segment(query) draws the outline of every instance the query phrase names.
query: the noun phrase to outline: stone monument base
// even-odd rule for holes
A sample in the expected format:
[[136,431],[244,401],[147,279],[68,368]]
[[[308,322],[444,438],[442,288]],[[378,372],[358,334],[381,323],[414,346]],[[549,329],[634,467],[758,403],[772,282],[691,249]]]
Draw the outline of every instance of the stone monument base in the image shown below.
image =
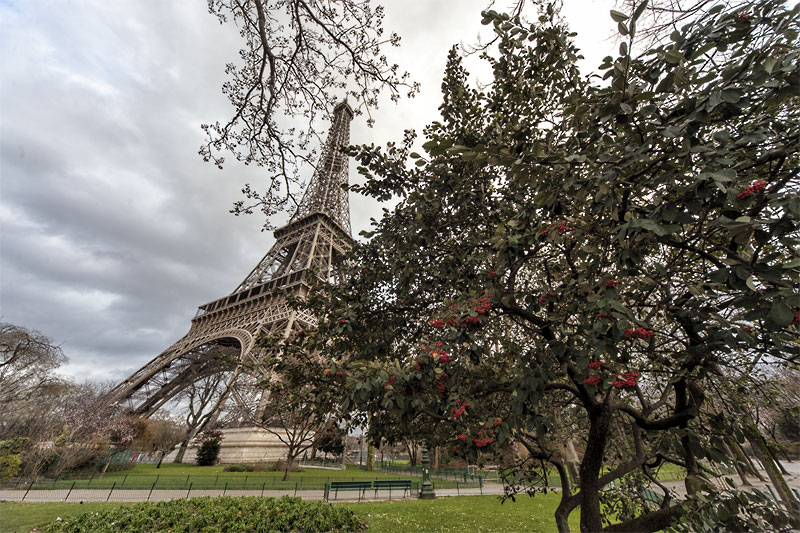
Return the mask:
[[[221,442],[218,464],[251,464],[273,462],[286,459],[287,447],[273,434],[263,429],[254,427],[222,429],[223,438]],[[188,446],[183,459],[183,463],[195,463],[197,446]],[[164,462],[172,462],[177,453],[177,448],[165,456]],[[276,428],[275,432],[284,430]]]

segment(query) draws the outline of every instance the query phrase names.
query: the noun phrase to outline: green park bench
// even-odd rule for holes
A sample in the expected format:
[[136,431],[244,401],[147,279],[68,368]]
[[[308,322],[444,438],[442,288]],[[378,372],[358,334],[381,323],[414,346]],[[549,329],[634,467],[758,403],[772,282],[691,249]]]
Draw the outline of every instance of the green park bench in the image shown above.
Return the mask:
[[664,501],[664,496],[648,488],[641,488],[641,494],[646,503],[654,505],[656,509],[662,508]]
[[389,490],[391,499],[391,492],[393,489],[398,490],[402,489],[404,497],[410,490],[412,482],[409,480],[375,480],[373,483],[373,487],[375,491],[375,497],[377,497],[379,490]]
[[372,488],[372,481],[334,481],[325,484],[324,493],[325,502],[329,500],[330,491],[334,491],[334,499],[338,499],[338,491],[359,491],[359,501],[363,496],[365,491]]

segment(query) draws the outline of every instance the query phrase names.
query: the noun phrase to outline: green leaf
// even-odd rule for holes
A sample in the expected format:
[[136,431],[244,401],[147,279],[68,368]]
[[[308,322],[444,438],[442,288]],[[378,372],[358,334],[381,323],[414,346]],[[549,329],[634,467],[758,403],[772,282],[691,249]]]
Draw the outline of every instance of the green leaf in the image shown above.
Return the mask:
[[641,16],[645,9],[648,4],[648,0],[643,0],[637,7],[634,12],[633,17],[633,21],[636,21]]
[[627,43],[623,41],[623,42],[620,43],[619,50],[619,54],[622,56],[627,56],[628,54]]
[[678,50],[674,48],[670,50],[665,54],[665,59],[668,63],[675,64],[679,63],[685,59],[682,53]]
[[610,12],[611,18],[616,22],[621,22],[626,20],[630,17],[629,16],[622,12],[615,10],[611,9]]
[[738,102],[741,98],[739,91],[735,89],[726,89],[721,91],[721,96],[723,101],[734,104]]
[[767,316],[767,321],[778,327],[785,327],[792,323],[794,318],[794,314],[790,308],[781,300],[774,300]]
[[790,269],[800,267],[800,258],[795,258],[793,260],[783,264],[782,267],[784,269]]
[[621,35],[625,36],[629,34],[629,31],[627,27],[624,22],[619,22],[618,25],[618,30]]

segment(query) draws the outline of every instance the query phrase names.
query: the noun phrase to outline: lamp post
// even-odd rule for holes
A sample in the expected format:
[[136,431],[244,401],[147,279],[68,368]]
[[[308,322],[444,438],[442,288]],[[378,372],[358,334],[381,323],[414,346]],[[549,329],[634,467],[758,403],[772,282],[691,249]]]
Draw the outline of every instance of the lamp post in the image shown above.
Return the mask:
[[423,474],[422,484],[419,494],[419,499],[435,499],[436,495],[430,477],[430,459],[428,449],[426,448],[422,450]]

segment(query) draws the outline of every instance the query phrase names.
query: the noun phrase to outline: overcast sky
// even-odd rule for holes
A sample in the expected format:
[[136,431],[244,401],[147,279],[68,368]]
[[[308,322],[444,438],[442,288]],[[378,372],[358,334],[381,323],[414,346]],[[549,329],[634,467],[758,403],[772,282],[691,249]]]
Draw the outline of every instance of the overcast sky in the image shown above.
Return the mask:
[[[76,378],[118,381],[139,368],[187,332],[198,305],[231,293],[273,243],[272,234],[259,231],[263,222],[258,216],[235,217],[228,212],[244,183],[259,184],[259,169],[229,163],[220,171],[196,155],[203,139],[200,123],[228,120],[231,110],[221,91],[225,63],[235,58],[240,45],[239,34],[207,13],[205,0],[0,0],[0,270],[0,320],[40,331],[61,345],[70,360],[63,373]],[[371,130],[359,116],[352,123],[351,142],[381,144],[401,138],[404,128],[418,129],[438,117],[441,76],[449,47],[460,42],[471,43],[481,30],[480,13],[487,0],[387,0],[385,27],[402,35],[402,46],[391,55],[423,85],[419,97],[382,107]],[[591,69],[613,48],[609,0],[567,0],[566,16]],[[369,218],[380,214],[378,204],[350,195],[353,234],[368,227]]]

